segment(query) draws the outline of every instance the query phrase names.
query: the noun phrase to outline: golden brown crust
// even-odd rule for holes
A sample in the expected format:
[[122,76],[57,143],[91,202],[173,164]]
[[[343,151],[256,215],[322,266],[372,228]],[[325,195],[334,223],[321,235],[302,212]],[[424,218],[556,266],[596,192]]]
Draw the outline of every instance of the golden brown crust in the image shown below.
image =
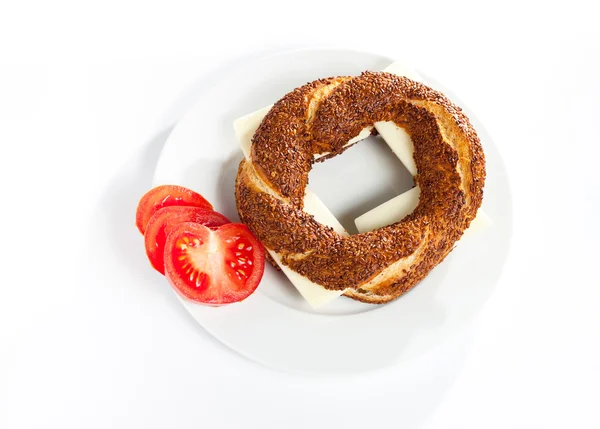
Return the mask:
[[[357,77],[320,79],[296,89],[278,101],[264,119],[253,138],[251,162],[241,161],[236,182],[236,200],[240,217],[266,247],[281,254],[282,261],[293,270],[328,289],[346,290],[345,295],[364,302],[383,303],[398,297],[418,283],[448,254],[476,214],[482,200],[485,177],[485,160],[477,134],[461,110],[440,93],[422,84],[384,72],[366,72]],[[414,155],[418,173],[415,180],[421,189],[419,204],[413,212],[400,221],[372,232],[345,237],[319,222],[302,210],[303,199],[310,169],[315,161],[314,155],[329,152],[328,157],[337,155],[347,149],[344,145],[366,127],[378,121],[392,121],[410,133],[415,148]]]

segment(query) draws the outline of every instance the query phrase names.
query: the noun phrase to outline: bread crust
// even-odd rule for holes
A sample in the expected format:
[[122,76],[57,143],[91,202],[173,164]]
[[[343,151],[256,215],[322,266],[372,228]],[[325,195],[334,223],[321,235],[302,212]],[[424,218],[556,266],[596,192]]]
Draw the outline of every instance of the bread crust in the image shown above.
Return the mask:
[[[475,216],[482,202],[485,177],[485,159],[479,139],[469,120],[462,111],[442,94],[420,83],[385,72],[365,72],[356,77],[337,77],[316,80],[294,90],[277,102],[263,120],[253,137],[250,159],[241,161],[236,181],[236,202],[240,218],[267,248],[280,254],[283,263],[295,271],[327,289],[344,290],[346,296],[364,302],[381,304],[397,298],[417,284],[446,257]],[[420,200],[416,209],[399,222],[363,234],[342,236],[329,227],[321,224],[303,210],[303,200],[309,172],[317,155],[328,152],[328,157],[338,155],[348,148],[343,146],[362,130],[379,121],[392,121],[410,134],[414,144],[414,157],[418,172],[415,181],[421,188]]]

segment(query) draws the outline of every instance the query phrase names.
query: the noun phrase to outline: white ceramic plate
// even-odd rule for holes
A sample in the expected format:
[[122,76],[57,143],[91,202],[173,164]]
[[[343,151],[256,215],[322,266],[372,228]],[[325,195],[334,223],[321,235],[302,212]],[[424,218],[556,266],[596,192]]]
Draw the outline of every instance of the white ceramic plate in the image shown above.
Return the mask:
[[[493,227],[461,243],[425,280],[410,292],[394,302],[380,306],[364,304],[343,297],[318,310],[311,309],[282,274],[269,266],[256,293],[242,303],[216,308],[197,305],[180,297],[182,303],[200,325],[225,344],[248,358],[279,369],[298,372],[359,372],[384,367],[416,356],[439,345],[472,318],[490,295],[499,276],[508,252],[511,232],[511,201],[506,173],[498,151],[483,127],[461,101],[426,74],[422,73],[430,85],[441,90],[464,109],[478,132],[486,153],[488,176],[483,207],[495,223]],[[155,170],[154,184],[180,184],[198,191],[214,204],[215,208],[233,220],[237,220],[234,195],[234,183],[238,165],[243,157],[233,132],[232,120],[272,103],[294,88],[320,77],[358,74],[364,70],[380,70],[394,60],[376,54],[338,49],[312,49],[288,52],[264,58],[222,76],[175,127],[165,145]],[[361,214],[410,188],[413,179],[383,142],[373,136],[340,155],[316,166],[310,174],[310,186],[348,230],[354,230],[353,220]]]

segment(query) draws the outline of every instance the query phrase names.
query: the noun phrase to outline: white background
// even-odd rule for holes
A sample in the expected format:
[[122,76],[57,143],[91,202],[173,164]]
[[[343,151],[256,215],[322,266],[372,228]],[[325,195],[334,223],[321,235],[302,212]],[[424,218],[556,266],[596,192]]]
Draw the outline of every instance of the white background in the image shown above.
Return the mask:
[[[445,428],[596,428],[600,426],[600,284],[596,271],[600,250],[600,134],[600,39],[594,2],[469,4],[420,2],[380,4],[373,0],[360,5],[307,1],[269,5],[249,0],[238,6],[225,2],[59,2],[3,2],[0,8],[0,159],[2,245],[0,295],[0,428],[201,427],[230,428],[362,427]],[[296,47],[325,44],[366,49],[404,60],[431,74],[465,101],[487,128],[504,157],[512,182],[515,221],[512,251],[496,291],[470,328],[419,360],[378,373],[344,377],[311,377],[278,373],[249,362],[220,345],[192,321],[160,277],[145,268],[141,237],[131,233],[137,198],[147,190],[159,151],[174,123],[221,73],[258,55]]]

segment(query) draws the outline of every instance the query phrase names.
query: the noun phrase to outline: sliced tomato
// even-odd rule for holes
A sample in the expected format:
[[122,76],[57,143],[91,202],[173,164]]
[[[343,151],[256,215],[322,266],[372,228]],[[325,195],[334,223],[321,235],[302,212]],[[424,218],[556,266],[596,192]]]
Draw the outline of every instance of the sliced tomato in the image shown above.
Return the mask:
[[163,207],[174,206],[185,206],[202,207],[212,209],[212,205],[203,197],[199,194],[191,190],[181,186],[171,185],[161,185],[152,189],[142,197],[138,205],[136,213],[136,224],[140,232],[144,234],[148,222],[154,213]]
[[166,278],[182,294],[192,300],[206,304],[219,305],[241,301],[254,292],[262,277],[264,270],[264,249],[261,243],[256,239],[245,225],[237,223],[231,223],[220,226],[214,230],[199,224],[186,222],[178,225],[172,230],[167,239],[164,258]]
[[158,210],[150,219],[146,227],[145,236],[145,246],[147,255],[153,267],[164,275],[164,252],[166,240],[168,235],[174,227],[183,222],[191,222],[198,223],[210,228],[214,228],[231,222],[223,215],[207,208],[179,206],[169,206]]

